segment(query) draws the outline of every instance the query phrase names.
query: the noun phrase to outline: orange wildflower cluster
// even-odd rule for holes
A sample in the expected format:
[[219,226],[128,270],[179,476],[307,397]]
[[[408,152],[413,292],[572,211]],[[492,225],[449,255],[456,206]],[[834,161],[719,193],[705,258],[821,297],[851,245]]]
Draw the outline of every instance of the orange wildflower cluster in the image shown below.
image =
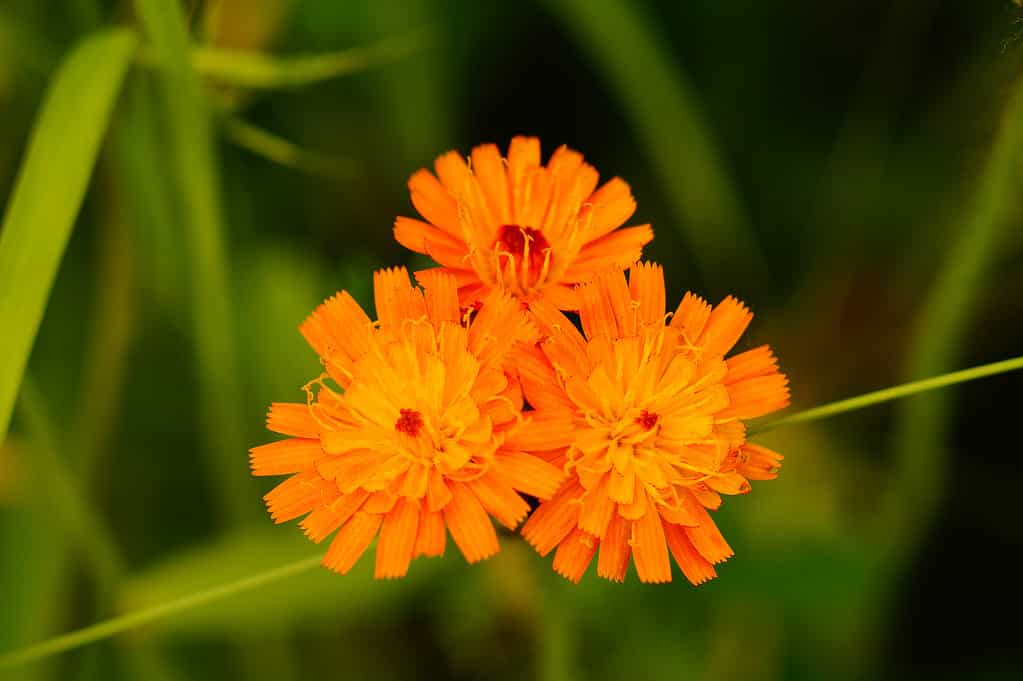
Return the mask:
[[[577,582],[596,556],[598,576],[622,582],[632,561],[642,582],[671,581],[670,555],[694,585],[716,576],[714,566],[733,554],[710,516],[725,495],[748,493],[751,481],[775,478],[782,456],[746,441],[745,422],[788,405],[788,382],[766,345],[725,358],[753,319],[747,308],[730,296],[715,307],[688,292],[672,314],[667,314],[661,266],[636,262],[653,233],[648,226],[620,228],[636,208],[627,184],[616,177],[597,189],[598,175],[577,153],[562,146],[542,165],[538,139],[514,138],[505,160],[493,144],[475,148],[467,162],[452,151],[436,160],[436,176],[422,169],[409,180],[413,203],[427,222],[398,217],[394,232],[399,243],[434,258],[441,266],[416,273],[418,288],[403,269],[382,270],[373,275],[377,321],[373,321],[345,291],[324,302],[299,328],[321,359],[326,372],[306,386],[307,402],[272,404],[267,428],[289,438],[250,450],[254,475],[290,475],[264,497],[276,523],[296,519],[315,543],[334,535],[323,565],[347,573],[376,538],[376,577],[403,577],[414,557],[442,555],[448,532],[468,563],[489,557],[500,549],[492,518],[513,531],[528,516],[521,533],[542,556],[554,551],[554,570]],[[577,312],[581,330],[563,312]],[[531,515],[527,496],[539,501]]]

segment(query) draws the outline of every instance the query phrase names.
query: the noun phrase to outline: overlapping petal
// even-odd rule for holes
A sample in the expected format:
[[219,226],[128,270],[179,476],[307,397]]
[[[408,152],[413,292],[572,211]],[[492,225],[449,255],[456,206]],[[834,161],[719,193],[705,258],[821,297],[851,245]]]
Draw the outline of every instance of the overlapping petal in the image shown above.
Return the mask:
[[623,581],[631,558],[642,582],[671,581],[670,555],[689,580],[696,585],[716,576],[714,566],[733,554],[707,510],[719,507],[722,495],[747,493],[750,480],[771,479],[780,465],[781,456],[746,441],[743,419],[758,417],[788,405],[788,384],[769,348],[760,347],[726,358],[753,318],[743,303],[729,297],[714,307],[688,293],[666,325],[663,273],[657,264],[633,265],[628,281],[621,271],[605,272],[577,289],[582,333],[547,301],[536,300],[529,305],[541,333],[540,343],[519,345],[515,361],[526,399],[536,408],[536,420],[571,421],[572,440],[551,460],[562,461],[570,476],[557,493],[538,507],[521,531],[542,556],[556,550],[553,569],[572,581],[578,581],[596,556],[598,576]]

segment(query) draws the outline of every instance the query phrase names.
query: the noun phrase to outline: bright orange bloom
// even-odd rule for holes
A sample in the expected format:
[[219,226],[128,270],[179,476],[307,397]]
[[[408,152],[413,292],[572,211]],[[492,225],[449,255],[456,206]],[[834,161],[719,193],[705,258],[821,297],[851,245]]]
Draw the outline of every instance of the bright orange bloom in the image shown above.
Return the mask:
[[480,311],[471,318],[461,316],[454,279],[444,274],[425,277],[425,292],[412,286],[404,268],[375,272],[374,285],[378,322],[373,322],[346,291],[324,302],[299,328],[321,358],[327,373],[309,385],[307,404],[273,403],[268,416],[268,428],[290,438],[251,449],[251,465],[254,475],[291,475],[264,497],[273,519],[279,523],[304,515],[301,525],[310,539],[318,543],[337,530],[323,565],[346,574],[378,535],[375,575],[379,578],[405,576],[412,557],[442,555],[448,530],[470,564],[498,552],[497,536],[488,514],[513,530],[530,509],[518,492],[548,499],[564,477],[562,471],[522,450],[533,446],[537,424],[521,414],[523,404],[519,384],[501,368],[514,343],[535,338],[535,328],[517,301],[498,292],[488,298]]
[[542,556],[557,547],[553,569],[572,581],[579,581],[599,548],[598,575],[616,581],[624,580],[631,554],[643,582],[671,581],[670,552],[687,578],[696,585],[716,576],[713,565],[734,555],[707,512],[719,508],[722,494],[748,493],[750,479],[773,479],[782,457],[762,447],[745,443],[744,419],[759,417],[789,404],[787,382],[769,348],[761,346],[724,359],[748,326],[753,314],[731,296],[715,307],[688,293],[666,325],[663,272],[657,264],[634,265],[628,283],[623,272],[604,273],[578,289],[583,335],[547,301],[530,305],[543,336],[535,346],[520,346],[514,359],[526,398],[553,432],[570,427],[575,431],[570,446],[546,456],[571,474],[552,499],[539,505],[521,532]]
[[545,167],[541,162],[540,142],[537,138],[514,137],[505,159],[493,143],[475,147],[468,160],[452,150],[435,160],[436,175],[422,168],[408,180],[413,203],[426,222],[399,216],[393,231],[398,242],[416,252],[428,255],[456,278],[463,307],[479,301],[496,288],[525,301],[542,299],[565,311],[579,308],[572,286],[610,267],[626,267],[640,257],[642,247],[654,237],[649,225],[618,229],[634,213],[636,205],[628,185],[617,176],[597,189],[598,173],[580,154],[562,145],[553,154]]

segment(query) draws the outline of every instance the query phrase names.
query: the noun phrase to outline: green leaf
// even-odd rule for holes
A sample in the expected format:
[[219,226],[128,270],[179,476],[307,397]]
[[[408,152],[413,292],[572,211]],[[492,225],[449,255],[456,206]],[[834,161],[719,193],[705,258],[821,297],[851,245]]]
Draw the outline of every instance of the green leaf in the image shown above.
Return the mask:
[[15,398],[59,265],[84,196],[110,115],[138,43],[134,33],[126,29],[117,29],[91,36],[78,45],[62,64],[48,92],[32,134],[0,231],[0,315],[4,328],[0,342],[0,441],[6,435]]

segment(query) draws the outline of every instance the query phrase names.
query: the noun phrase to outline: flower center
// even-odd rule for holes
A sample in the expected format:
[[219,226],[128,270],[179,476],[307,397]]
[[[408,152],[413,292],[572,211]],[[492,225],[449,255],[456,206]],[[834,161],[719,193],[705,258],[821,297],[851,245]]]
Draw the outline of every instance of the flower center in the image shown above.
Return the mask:
[[418,435],[424,424],[422,416],[417,410],[402,408],[398,419],[395,424],[395,430],[408,435],[413,438]]
[[656,413],[652,413],[645,409],[635,419],[635,423],[642,427],[645,431],[650,431],[657,425],[659,416]]
[[550,244],[540,230],[507,223],[499,228],[494,245],[494,249],[498,259],[498,268],[501,272],[500,277],[505,285],[517,292],[529,290],[543,279],[549,266],[550,252]]

